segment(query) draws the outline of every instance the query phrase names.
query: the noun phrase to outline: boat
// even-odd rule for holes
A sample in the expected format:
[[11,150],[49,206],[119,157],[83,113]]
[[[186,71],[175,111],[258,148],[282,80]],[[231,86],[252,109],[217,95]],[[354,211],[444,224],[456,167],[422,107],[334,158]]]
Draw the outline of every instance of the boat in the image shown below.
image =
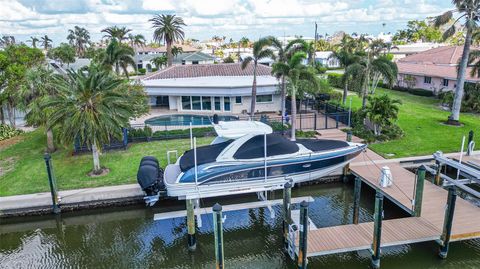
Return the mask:
[[[280,189],[288,182],[295,184],[311,181],[326,176],[348,164],[354,158],[366,149],[366,145],[338,140],[318,139],[299,139],[292,141],[278,134],[253,132],[234,139],[228,139],[222,142],[218,141],[206,146],[196,147],[196,145],[179,157],[175,163],[167,165],[162,175],[157,176],[162,179],[151,180],[151,182],[160,182],[164,188],[163,193],[170,197],[175,197],[179,199],[194,199],[250,193],[258,193]],[[149,191],[150,196],[156,191]],[[141,184],[142,188],[148,184]],[[151,197],[153,202],[156,197]],[[137,177],[140,183],[141,179]]]

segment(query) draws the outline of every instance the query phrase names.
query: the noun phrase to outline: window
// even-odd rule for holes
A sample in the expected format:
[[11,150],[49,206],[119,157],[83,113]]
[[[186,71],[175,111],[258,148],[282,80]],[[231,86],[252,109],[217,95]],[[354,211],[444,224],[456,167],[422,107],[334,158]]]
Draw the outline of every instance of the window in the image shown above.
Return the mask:
[[191,103],[190,96],[182,96],[182,109],[185,110],[191,110]]
[[431,82],[432,78],[427,76],[425,76],[424,79],[424,84],[431,84]]
[[449,83],[449,80],[447,79],[443,79],[443,81],[442,85],[446,87],[448,87]]
[[194,65],[199,64],[199,61],[192,61],[192,65]]
[[202,110],[211,110],[211,97],[203,96],[202,99]]
[[257,95],[256,98],[256,102],[259,103],[265,103],[272,102],[273,98],[273,96],[271,95]]
[[235,99],[235,104],[242,104],[242,97],[240,96],[236,96]]
[[224,111],[231,111],[230,102],[230,97],[224,97]]
[[199,96],[193,96],[191,97],[192,103],[192,109],[195,110],[201,110],[201,97]]
[[214,106],[215,110],[220,111],[221,109],[221,104],[220,97],[214,97]]
[[184,65],[186,64],[185,60],[182,60],[181,64]]

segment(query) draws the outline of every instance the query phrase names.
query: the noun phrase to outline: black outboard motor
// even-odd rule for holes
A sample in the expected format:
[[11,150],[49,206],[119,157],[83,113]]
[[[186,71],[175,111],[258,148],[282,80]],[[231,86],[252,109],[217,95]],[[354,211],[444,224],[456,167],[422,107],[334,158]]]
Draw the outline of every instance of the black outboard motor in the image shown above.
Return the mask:
[[146,194],[144,198],[146,203],[151,206],[156,203],[159,199],[161,195],[165,193],[165,186],[163,180],[163,169],[159,165],[158,161],[155,157],[151,156],[146,156],[142,158],[137,174],[137,180],[142,189]]

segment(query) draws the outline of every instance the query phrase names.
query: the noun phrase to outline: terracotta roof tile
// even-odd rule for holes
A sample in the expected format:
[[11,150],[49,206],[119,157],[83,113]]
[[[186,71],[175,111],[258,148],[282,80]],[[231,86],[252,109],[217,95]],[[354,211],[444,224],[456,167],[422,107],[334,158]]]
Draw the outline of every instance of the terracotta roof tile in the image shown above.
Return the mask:
[[[253,64],[249,64],[246,69],[243,70],[241,67],[241,63],[232,63],[230,64],[208,64],[186,65],[180,65],[172,66],[168,68],[161,70],[149,76],[145,77],[146,80],[180,78],[206,77],[213,76],[217,77],[220,76],[249,76],[253,75]],[[257,76],[271,76],[271,68],[267,66],[261,65],[257,65]]]

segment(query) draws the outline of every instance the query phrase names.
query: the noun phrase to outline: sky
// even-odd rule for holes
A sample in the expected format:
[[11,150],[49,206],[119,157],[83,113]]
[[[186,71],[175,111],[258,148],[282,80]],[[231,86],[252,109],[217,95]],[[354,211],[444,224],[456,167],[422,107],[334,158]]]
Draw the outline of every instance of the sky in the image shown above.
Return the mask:
[[318,34],[332,34],[337,31],[377,34],[381,32],[394,32],[405,27],[408,20],[421,19],[440,14],[452,7],[450,0],[0,0],[0,35],[14,35],[18,40],[25,41],[31,36],[39,37],[47,34],[55,43],[66,42],[67,31],[77,25],[87,28],[95,41],[103,37],[100,31],[106,27],[116,25],[129,27],[134,34],[143,34],[148,41],[152,40],[151,18],[156,14],[175,14],[183,18],[187,25],[185,29],[186,37],[204,40],[216,35],[237,40],[244,36],[254,40],[266,35],[285,36],[301,35],[307,37],[314,37],[314,23],[318,22]]

